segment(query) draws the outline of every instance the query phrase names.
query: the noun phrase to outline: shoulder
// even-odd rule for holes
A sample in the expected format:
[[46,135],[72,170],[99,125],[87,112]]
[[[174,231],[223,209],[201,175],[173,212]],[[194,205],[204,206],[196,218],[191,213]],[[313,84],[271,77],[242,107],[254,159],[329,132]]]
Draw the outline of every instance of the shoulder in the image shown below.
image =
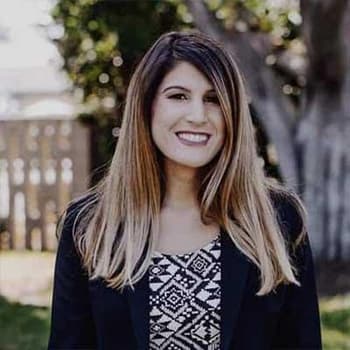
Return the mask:
[[270,192],[270,196],[276,213],[276,217],[281,230],[286,240],[290,243],[298,245],[300,241],[302,241],[305,236],[306,228],[306,213],[305,208],[301,200],[295,193],[285,190],[286,191]]
[[77,242],[77,233],[76,235],[77,226],[80,222],[84,222],[86,216],[86,210],[90,205],[92,203],[96,202],[97,198],[96,194],[90,192],[88,193],[76,198],[67,204],[66,208],[60,216],[57,223],[56,230],[56,235],[58,240],[57,255],[57,266],[60,271],[74,271],[77,273],[82,273],[82,258]]
[[58,239],[58,243],[56,255],[55,273],[62,276],[61,282],[65,278],[65,281],[82,278],[87,272],[83,264],[82,256],[78,246],[77,236],[75,233],[77,223],[81,218],[85,216],[85,209],[89,203],[90,203],[95,199],[89,192],[89,194],[76,198],[67,204],[66,208],[60,216],[56,228],[56,235]]

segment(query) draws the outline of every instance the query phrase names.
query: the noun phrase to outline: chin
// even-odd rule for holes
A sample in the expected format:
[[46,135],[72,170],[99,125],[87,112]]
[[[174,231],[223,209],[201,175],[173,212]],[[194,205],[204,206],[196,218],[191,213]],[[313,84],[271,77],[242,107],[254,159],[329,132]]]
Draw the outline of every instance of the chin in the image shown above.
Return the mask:
[[169,162],[177,165],[177,166],[181,166],[195,169],[200,168],[208,164],[209,164],[211,159],[208,159],[200,161],[197,158],[196,160],[192,159],[193,160],[185,159],[168,159]]

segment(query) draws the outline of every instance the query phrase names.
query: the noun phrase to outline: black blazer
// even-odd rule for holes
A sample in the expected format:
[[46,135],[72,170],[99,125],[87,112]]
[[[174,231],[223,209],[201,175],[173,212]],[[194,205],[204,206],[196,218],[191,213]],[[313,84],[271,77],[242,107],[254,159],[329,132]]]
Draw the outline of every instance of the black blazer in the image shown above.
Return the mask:
[[[300,272],[301,287],[290,285],[279,286],[276,291],[264,296],[256,296],[259,284],[258,269],[236,247],[227,235],[223,234],[221,260],[222,265],[221,306],[221,350],[306,349],[321,349],[320,323],[312,257],[308,238],[300,245],[293,257]],[[55,268],[51,326],[51,330],[48,349],[65,349],[148,350],[149,328],[149,301],[148,273],[137,283],[134,291],[129,289],[119,292],[107,287],[102,279],[89,281],[81,266],[72,238],[72,226],[76,210],[84,203],[80,200],[68,208],[68,214],[63,226],[62,234],[59,243]],[[276,203],[280,223],[289,243],[294,241],[302,221],[289,201],[279,199]]]

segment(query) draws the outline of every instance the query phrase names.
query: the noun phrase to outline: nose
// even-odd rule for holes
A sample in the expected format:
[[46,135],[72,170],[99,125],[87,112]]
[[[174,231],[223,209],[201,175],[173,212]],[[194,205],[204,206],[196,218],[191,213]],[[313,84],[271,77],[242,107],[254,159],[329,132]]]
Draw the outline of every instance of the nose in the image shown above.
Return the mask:
[[190,122],[200,124],[206,123],[207,121],[206,111],[204,102],[200,99],[193,99],[191,104],[190,105],[190,109],[187,114],[187,121]]

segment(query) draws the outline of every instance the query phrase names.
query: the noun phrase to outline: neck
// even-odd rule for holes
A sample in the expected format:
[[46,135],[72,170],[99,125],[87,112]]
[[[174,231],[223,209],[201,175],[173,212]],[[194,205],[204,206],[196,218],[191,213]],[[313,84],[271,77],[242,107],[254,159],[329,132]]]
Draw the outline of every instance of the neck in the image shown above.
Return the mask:
[[197,180],[196,175],[197,169],[183,166],[175,164],[169,164],[165,166],[166,182],[166,191],[165,198],[163,204],[163,209],[186,210],[194,209],[199,210],[199,205],[197,199]]

